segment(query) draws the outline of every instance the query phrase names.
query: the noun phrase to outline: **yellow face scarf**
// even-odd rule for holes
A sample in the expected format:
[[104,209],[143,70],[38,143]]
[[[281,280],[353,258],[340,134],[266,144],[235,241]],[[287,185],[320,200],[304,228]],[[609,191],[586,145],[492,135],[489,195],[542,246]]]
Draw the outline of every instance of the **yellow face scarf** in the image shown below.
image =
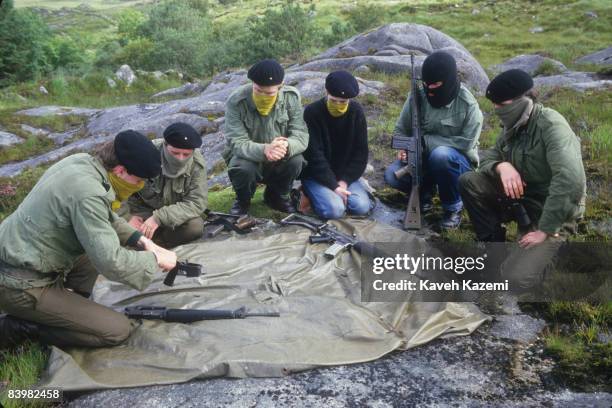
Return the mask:
[[276,95],[272,96],[262,94],[258,94],[253,92],[252,96],[256,107],[261,116],[268,116],[274,106],[278,96],[278,92]]
[[132,194],[141,190],[144,186],[144,181],[141,180],[138,184],[133,184],[129,183],[111,172],[108,172],[109,179],[114,191],[116,195],[116,199],[111,203],[112,209],[113,211],[117,211],[121,207],[121,203],[127,200]]
[[349,105],[349,101],[340,102],[334,101],[328,98],[327,101],[326,105],[329,112],[333,117],[339,117],[345,114],[348,110]]

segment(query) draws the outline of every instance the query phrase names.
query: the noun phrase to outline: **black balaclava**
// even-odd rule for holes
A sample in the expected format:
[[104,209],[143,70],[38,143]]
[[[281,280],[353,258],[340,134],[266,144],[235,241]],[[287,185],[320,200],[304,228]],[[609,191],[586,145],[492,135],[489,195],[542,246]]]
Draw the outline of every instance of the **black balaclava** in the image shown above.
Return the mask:
[[[435,108],[440,108],[449,104],[457,97],[460,89],[460,83],[457,73],[456,60],[449,54],[442,51],[431,53],[424,61],[422,67],[422,77],[425,87],[425,93],[429,104]],[[435,89],[430,89],[426,86],[439,81],[442,81],[442,85]],[[434,96],[429,96],[430,92]]]

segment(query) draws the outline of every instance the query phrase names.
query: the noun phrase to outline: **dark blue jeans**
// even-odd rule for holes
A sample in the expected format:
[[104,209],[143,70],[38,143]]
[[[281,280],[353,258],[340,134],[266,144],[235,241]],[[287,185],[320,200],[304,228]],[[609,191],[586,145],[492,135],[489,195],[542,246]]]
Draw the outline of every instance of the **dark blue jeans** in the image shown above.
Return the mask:
[[[421,200],[424,201],[430,200],[437,185],[442,206],[445,211],[460,211],[463,207],[461,198],[458,187],[458,180],[460,175],[472,169],[468,160],[462,153],[451,147],[443,146],[439,146],[432,151],[423,161],[423,179],[421,187]],[[412,187],[412,179],[410,175],[407,175],[398,180],[393,173],[402,166],[401,162],[398,160],[388,166],[385,172],[384,178],[386,183],[392,187],[409,194]]]

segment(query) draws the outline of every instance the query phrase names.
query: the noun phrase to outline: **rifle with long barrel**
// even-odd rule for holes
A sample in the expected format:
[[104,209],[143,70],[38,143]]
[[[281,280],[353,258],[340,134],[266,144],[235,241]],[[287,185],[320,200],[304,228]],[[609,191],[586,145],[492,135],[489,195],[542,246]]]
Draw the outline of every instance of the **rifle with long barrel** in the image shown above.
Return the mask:
[[284,226],[289,225],[303,226],[313,232],[309,239],[310,244],[323,243],[331,244],[324,252],[325,257],[331,259],[335,258],[338,254],[348,249],[353,248],[362,255],[381,256],[386,256],[383,252],[374,246],[364,241],[358,240],[356,234],[349,234],[341,232],[332,224],[325,222],[320,222],[304,216],[293,213],[281,220],[280,224]]
[[410,195],[403,223],[404,229],[421,229],[420,191],[420,187],[422,179],[422,133],[420,121],[420,115],[417,78],[414,63],[414,54],[411,54],[411,90],[409,102],[411,109],[411,136],[403,136],[395,134],[392,138],[392,148],[406,151],[407,158],[402,167],[395,172],[395,176],[399,179],[410,173],[412,186]]
[[190,323],[205,320],[234,319],[243,319],[249,317],[280,317],[280,312],[248,312],[244,306],[234,310],[202,309],[171,309],[159,306],[133,306],[124,308],[124,313],[128,318],[135,319],[160,320],[167,322]]

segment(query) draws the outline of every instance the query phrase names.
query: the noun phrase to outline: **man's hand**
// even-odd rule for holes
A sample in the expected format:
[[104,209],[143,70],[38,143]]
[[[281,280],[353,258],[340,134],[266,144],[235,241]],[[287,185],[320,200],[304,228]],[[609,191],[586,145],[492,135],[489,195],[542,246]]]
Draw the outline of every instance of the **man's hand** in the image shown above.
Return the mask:
[[177,262],[177,257],[175,253],[159,246],[149,239],[143,236],[138,242],[140,246],[144,248],[147,251],[151,252],[155,255],[158,265],[162,269],[167,272],[175,267]]
[[518,199],[522,197],[524,193],[524,187],[527,184],[523,182],[520,175],[511,163],[507,162],[500,162],[496,167],[496,171],[500,176],[501,182],[503,186],[505,194],[513,199]]
[[280,160],[287,154],[288,144],[287,138],[280,136],[275,138],[272,142],[264,146],[264,154],[267,160],[272,162]]
[[403,162],[407,161],[407,151],[405,150],[399,150],[397,154],[397,159]]
[[128,222],[128,224],[135,228],[136,229],[140,230],[141,227],[144,221],[142,217],[138,216],[132,216]]
[[154,216],[150,216],[144,223],[142,223],[139,229],[147,238],[152,239],[153,236],[159,225],[157,221]]
[[334,191],[335,193],[341,197],[345,206],[346,206],[348,198],[352,193],[348,191],[346,183],[344,181],[340,181],[338,182],[338,186]]
[[547,233],[540,230],[535,230],[537,231],[530,232],[524,235],[519,241],[519,245],[523,248],[528,249],[533,247],[543,242],[547,239],[548,235]]

